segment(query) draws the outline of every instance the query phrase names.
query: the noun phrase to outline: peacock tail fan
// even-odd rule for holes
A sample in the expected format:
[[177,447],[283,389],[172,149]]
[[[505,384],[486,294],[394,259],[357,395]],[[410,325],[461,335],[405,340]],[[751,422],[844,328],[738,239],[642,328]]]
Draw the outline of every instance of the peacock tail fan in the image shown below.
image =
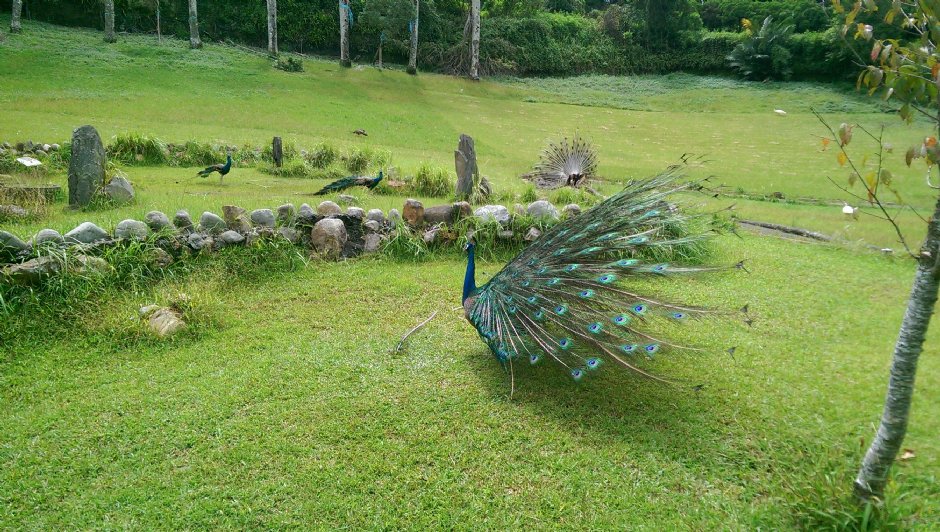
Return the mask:
[[645,360],[670,351],[702,351],[673,341],[669,337],[679,323],[723,313],[652,297],[639,287],[658,284],[660,278],[736,268],[671,264],[644,260],[650,250],[680,246],[706,237],[702,234],[685,235],[668,229],[688,222],[691,218],[666,201],[671,194],[698,187],[697,183],[681,182],[683,166],[677,165],[652,178],[629,183],[625,189],[581,215],[570,218],[548,230],[478,290],[473,282],[472,253],[468,265],[469,291],[465,284],[465,313],[497,359],[506,364],[520,359],[535,364],[546,362],[565,369],[577,381],[606,365],[619,366],[652,377],[641,366]]

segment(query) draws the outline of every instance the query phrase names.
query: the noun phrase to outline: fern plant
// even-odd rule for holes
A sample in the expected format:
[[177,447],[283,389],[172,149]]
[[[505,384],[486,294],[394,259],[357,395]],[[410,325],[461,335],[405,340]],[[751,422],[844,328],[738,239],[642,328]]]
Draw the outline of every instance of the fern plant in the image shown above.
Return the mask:
[[745,78],[754,80],[777,79],[789,79],[792,73],[792,69],[790,65],[792,55],[786,47],[786,43],[793,31],[793,26],[775,23],[769,15],[764,21],[760,29],[734,48],[727,58],[730,67],[738,72]]

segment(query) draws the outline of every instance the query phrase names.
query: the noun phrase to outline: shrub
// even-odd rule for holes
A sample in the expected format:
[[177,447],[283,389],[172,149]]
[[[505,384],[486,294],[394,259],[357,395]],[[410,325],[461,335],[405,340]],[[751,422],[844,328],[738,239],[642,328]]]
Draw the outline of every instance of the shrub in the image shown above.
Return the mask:
[[535,186],[529,183],[521,195],[520,200],[525,203],[531,203],[537,200],[538,198],[537,192]]
[[793,24],[796,32],[823,31],[830,25],[829,17],[818,0],[705,0],[699,8],[700,16],[705,27],[710,30],[721,30],[732,31],[740,28],[741,19],[762,20],[769,16],[776,20],[787,21]]
[[304,72],[303,62],[301,59],[290,56],[284,57],[282,56],[277,59],[274,64],[275,68],[288,72]]
[[778,79],[789,79],[792,73],[790,63],[792,55],[786,47],[787,41],[792,31],[792,27],[774,23],[772,17],[767,17],[759,30],[736,47],[728,57],[729,65],[747,79],[762,80],[773,78]]
[[304,156],[308,164],[310,164],[313,168],[324,169],[328,167],[336,161],[340,155],[338,150],[334,147],[325,143],[321,143],[316,146]]
[[226,158],[226,153],[222,147],[214,146],[207,143],[201,143],[194,140],[190,140],[181,145],[170,145],[170,154],[173,164],[180,166],[205,166],[224,162]]
[[346,153],[342,158],[344,164],[347,170],[353,174],[360,175],[372,168],[374,169],[383,167],[387,165],[391,162],[391,153],[386,150],[376,150],[368,148],[355,148]]

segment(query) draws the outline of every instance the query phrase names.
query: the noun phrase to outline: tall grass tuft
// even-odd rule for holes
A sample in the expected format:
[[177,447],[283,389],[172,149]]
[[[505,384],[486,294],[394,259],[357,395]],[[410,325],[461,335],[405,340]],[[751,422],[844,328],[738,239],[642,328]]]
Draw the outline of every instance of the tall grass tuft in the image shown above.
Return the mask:
[[127,165],[141,165],[154,166],[168,164],[170,160],[170,154],[166,144],[158,138],[135,132],[129,132],[116,135],[107,148],[108,157]]
[[340,153],[334,146],[324,143],[320,143],[304,155],[304,158],[308,164],[317,169],[325,169],[329,167],[340,158]]
[[381,169],[391,163],[391,152],[387,150],[375,149],[367,147],[365,148],[354,148],[350,150],[342,156],[343,163],[349,172],[356,175],[361,175],[371,169],[376,170]]
[[429,197],[448,197],[453,195],[455,185],[447,170],[424,163],[419,168],[410,184],[412,193],[417,195]]

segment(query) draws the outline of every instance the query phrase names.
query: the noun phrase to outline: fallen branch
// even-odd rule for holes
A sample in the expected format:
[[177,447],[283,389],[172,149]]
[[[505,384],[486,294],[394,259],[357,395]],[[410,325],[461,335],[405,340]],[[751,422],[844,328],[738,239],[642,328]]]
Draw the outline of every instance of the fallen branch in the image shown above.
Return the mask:
[[393,356],[401,353],[404,347],[404,344],[409,337],[418,330],[424,326],[429,322],[437,315],[438,311],[436,311],[425,320],[414,327],[405,334],[392,352]]
[[832,237],[824,234],[804,229],[766,222],[739,219],[738,222],[742,224],[754,226],[800,236],[816,240],[827,242],[832,242]]

